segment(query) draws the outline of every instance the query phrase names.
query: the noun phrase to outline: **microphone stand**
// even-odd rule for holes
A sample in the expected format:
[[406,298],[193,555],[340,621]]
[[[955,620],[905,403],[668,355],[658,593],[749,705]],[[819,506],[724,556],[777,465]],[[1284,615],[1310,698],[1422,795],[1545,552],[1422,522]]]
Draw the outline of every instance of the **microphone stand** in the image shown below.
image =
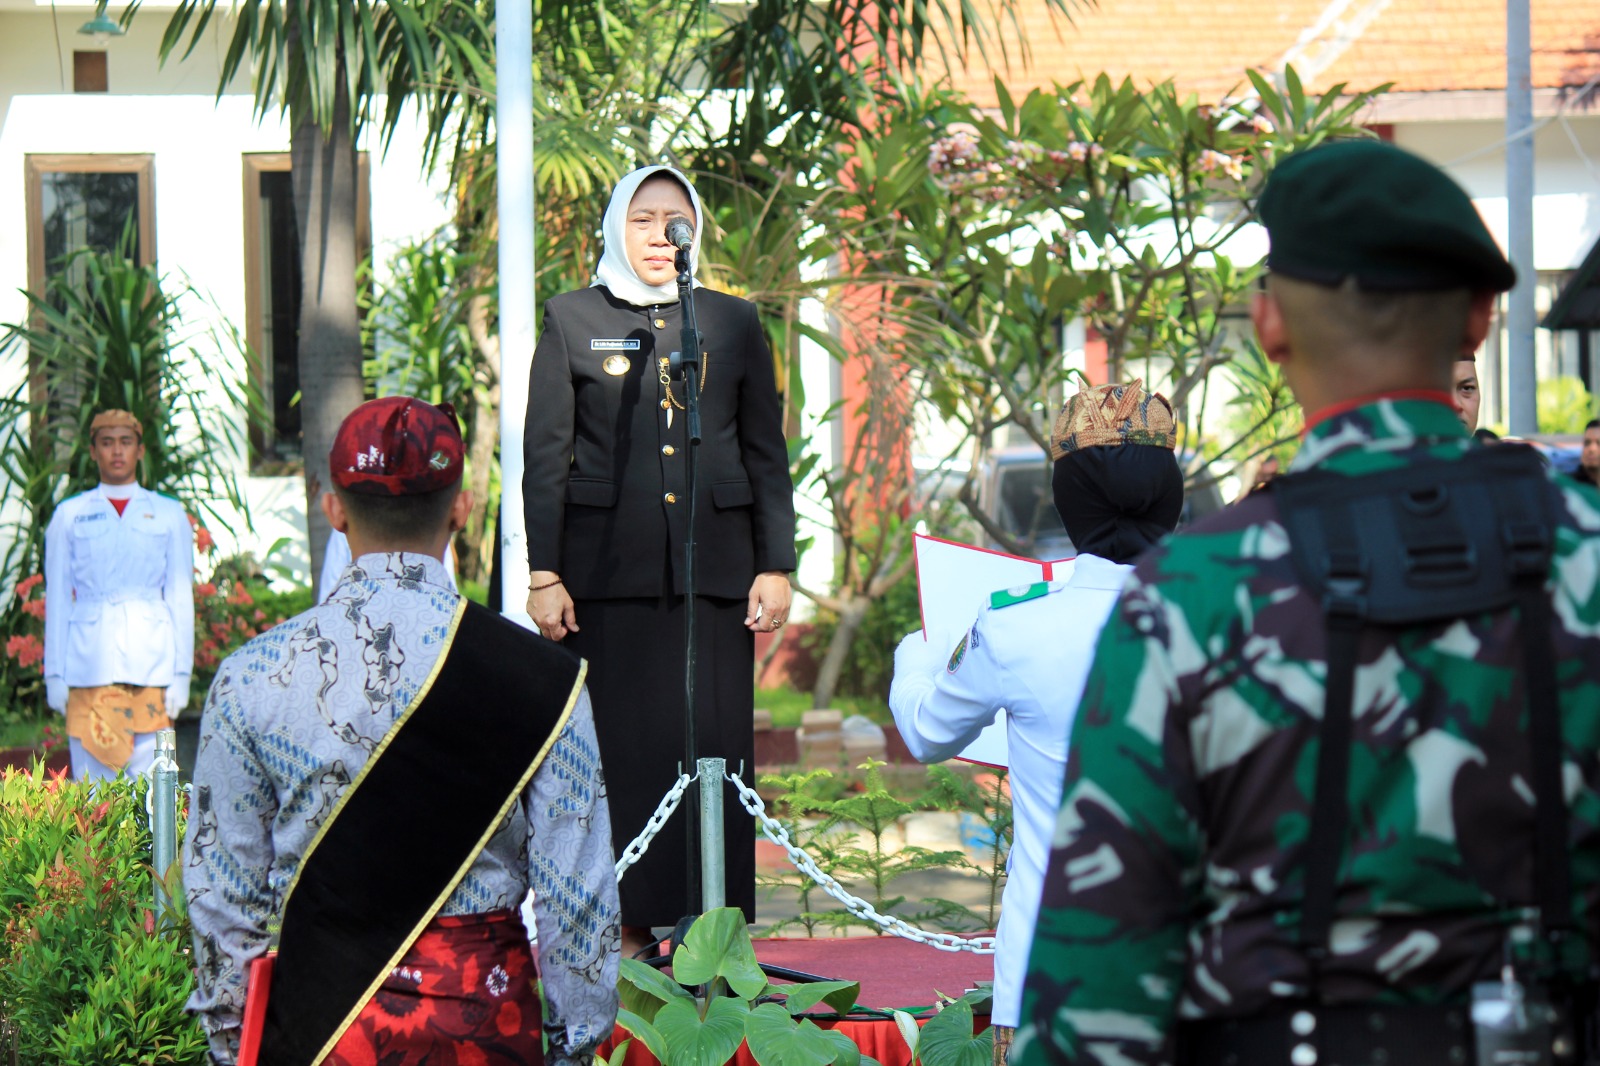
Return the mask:
[[[684,591],[686,731],[685,764],[692,772],[698,765],[696,683],[698,642],[696,601],[697,591],[696,567],[697,451],[703,437],[699,404],[701,372],[701,340],[697,322],[689,247],[679,247],[674,257],[682,318],[679,350],[670,356],[671,377],[684,381],[687,446],[686,458],[687,525],[685,539]],[[690,915],[699,915],[702,899],[699,853],[700,847],[698,819],[687,818],[687,904]],[[702,781],[695,786],[702,794],[708,784]]]

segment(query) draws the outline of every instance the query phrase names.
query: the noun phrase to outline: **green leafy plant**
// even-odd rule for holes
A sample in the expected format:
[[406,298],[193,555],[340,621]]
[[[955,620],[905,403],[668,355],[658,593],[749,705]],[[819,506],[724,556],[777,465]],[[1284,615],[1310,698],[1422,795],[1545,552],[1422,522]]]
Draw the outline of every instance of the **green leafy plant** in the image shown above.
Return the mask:
[[458,569],[467,579],[487,579],[495,519],[491,486],[498,483],[497,459],[499,372],[497,340],[487,335],[487,293],[480,280],[484,275],[474,258],[438,236],[402,247],[388,260],[388,278],[371,301],[364,322],[372,355],[362,370],[378,396],[407,395],[453,406],[460,418],[467,451],[467,486],[473,493],[474,508],[457,544]]
[[913,1058],[913,1062],[926,1066],[986,1066],[993,1060],[993,1026],[974,1034],[975,1021],[974,1004],[991,998],[989,991],[981,990],[946,1003],[938,1013],[919,1027],[917,1019],[905,1011],[897,1010],[893,1012],[897,1027]]
[[0,616],[0,633],[4,634],[4,657],[0,661],[0,690],[11,694],[5,706],[0,707],[0,725],[16,726],[41,720],[44,714],[42,665],[43,659],[44,601],[41,575],[35,572],[15,584],[12,597]]
[[1539,432],[1545,434],[1581,434],[1587,422],[1596,416],[1596,402],[1581,380],[1571,376],[1559,376],[1539,383],[1537,395],[1537,417]]
[[998,920],[1001,889],[1007,871],[1006,864],[1013,838],[1013,811],[1006,783],[1007,771],[1003,769],[978,775],[962,775],[941,764],[927,767],[931,785],[924,798],[940,809],[971,815],[984,825],[987,853],[982,863],[963,857],[962,864],[982,876],[989,885],[988,902],[984,920],[985,928],[995,928]]
[[182,1009],[193,987],[190,931],[177,869],[165,872],[169,911],[156,914],[149,861],[151,840],[145,805],[148,782],[140,778],[82,784],[50,776],[38,762],[31,771],[6,770],[0,778],[0,914],[0,1015],[16,1028],[20,1061],[83,1066],[130,1063],[201,1064],[207,1060],[206,1042],[196,1020]]
[[[892,649],[905,634],[921,627],[920,602],[915,573],[907,569],[884,594],[868,602],[853,638],[845,645],[847,649],[837,684],[829,701],[830,706],[838,706],[837,696],[870,697],[886,706],[893,673],[893,658],[883,650]],[[833,644],[841,620],[838,613],[823,606],[816,614],[811,627],[802,638],[803,645],[816,653],[825,654]]]
[[246,581],[219,567],[211,579],[195,585],[195,660],[189,711],[198,713],[222,659],[255,636],[312,606],[312,593],[309,587],[299,586],[287,591],[274,591],[263,580]]
[[[791,839],[817,862],[820,869],[869,902],[878,913],[898,917],[915,925],[934,925],[948,929],[969,928],[981,919],[962,905],[943,899],[921,899],[919,907],[908,906],[905,895],[891,895],[892,882],[905,874],[939,868],[974,868],[962,851],[936,851],[914,846],[891,848],[885,838],[901,817],[950,800],[957,793],[949,786],[906,800],[888,787],[881,768],[887,764],[870,758],[859,767],[864,773],[858,789],[835,791],[833,774],[826,770],[762,777],[762,786],[781,790],[771,801],[780,822],[789,830]],[[764,884],[794,886],[800,895],[800,916],[778,925],[797,924],[811,937],[821,929],[838,930],[863,925],[882,935],[881,928],[841,907],[813,910],[813,902],[821,902],[821,890],[804,874],[769,875]]]
[[871,1062],[844,1034],[822,1028],[804,1014],[822,1003],[842,1017],[854,1007],[861,986],[853,982],[826,982],[794,986],[771,986],[758,964],[742,912],[736,908],[718,908],[700,916],[673,952],[671,977],[637,960],[623,959],[619,979],[619,1024],[647,1047],[659,1061],[680,1066],[718,1066],[731,1060],[743,1042],[760,1066],[796,1063],[848,1066]]
[[[89,451],[89,427],[95,414],[110,407],[130,410],[144,426],[140,484],[180,500],[191,513],[217,515],[222,504],[249,524],[249,512],[234,473],[246,433],[240,415],[253,410],[248,387],[224,368],[216,352],[244,348],[229,326],[192,330],[185,325],[181,307],[205,298],[186,281],[162,277],[155,268],[137,265],[124,246],[108,251],[85,249],[66,258],[40,294],[29,294],[29,315],[23,322],[0,326],[0,356],[25,360],[33,373],[0,402],[0,511],[15,518],[0,526],[0,539],[8,544],[0,560],[0,587],[11,587],[42,570],[44,533],[56,506],[69,495],[95,485],[99,475]],[[19,653],[0,660],[0,691],[16,693],[9,714],[43,716],[43,700],[28,664],[35,650],[18,645]],[[13,596],[0,612],[0,634],[9,649],[33,633],[27,599]]]

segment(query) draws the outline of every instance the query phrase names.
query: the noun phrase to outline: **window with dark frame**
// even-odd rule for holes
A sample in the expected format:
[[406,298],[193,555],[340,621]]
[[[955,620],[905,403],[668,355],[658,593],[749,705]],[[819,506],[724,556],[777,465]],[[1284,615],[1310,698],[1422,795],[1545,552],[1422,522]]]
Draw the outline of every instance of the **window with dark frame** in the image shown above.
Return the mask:
[[[66,271],[80,271],[71,256],[86,249],[110,251],[126,238],[133,260],[145,266],[155,261],[154,218],[154,157],[150,155],[29,155],[25,156],[25,210],[27,226],[28,292],[43,296],[52,280]],[[44,399],[45,376],[30,355],[30,394],[35,403]],[[71,397],[49,397],[51,409],[70,405]]]
[[[294,475],[303,470],[299,397],[298,332],[302,294],[299,246],[289,153],[248,153],[243,158],[243,189],[245,201],[246,339],[252,352],[251,371],[266,424],[253,424],[250,431],[250,472],[260,476]],[[357,229],[358,256],[364,261],[370,253],[369,156],[364,152],[358,154]]]

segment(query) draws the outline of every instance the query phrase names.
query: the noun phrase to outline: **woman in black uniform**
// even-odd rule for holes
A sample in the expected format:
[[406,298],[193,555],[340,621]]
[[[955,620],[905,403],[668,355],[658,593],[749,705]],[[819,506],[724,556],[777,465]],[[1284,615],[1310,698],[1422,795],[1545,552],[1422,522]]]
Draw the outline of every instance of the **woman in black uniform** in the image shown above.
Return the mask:
[[[656,165],[631,172],[615,188],[603,224],[604,252],[592,287],[559,295],[547,303],[532,369],[525,441],[524,494],[531,574],[528,612],[545,636],[564,642],[591,662],[589,681],[617,851],[635,837],[675,779],[685,749],[683,570],[688,515],[683,384],[668,375],[667,358],[678,346],[681,323],[673,248],[664,235],[669,218],[692,220],[696,266],[704,216],[697,194],[682,173]],[[703,343],[701,392],[702,442],[697,455],[697,740],[700,755],[753,769],[753,634],[780,628],[791,607],[788,573],[795,568],[793,499],[772,358],[753,303],[702,287],[694,298]],[[650,926],[670,926],[688,911],[684,807],[672,818],[620,884],[625,951],[647,942]],[[726,797],[727,899],[754,919],[754,824],[729,792]]]

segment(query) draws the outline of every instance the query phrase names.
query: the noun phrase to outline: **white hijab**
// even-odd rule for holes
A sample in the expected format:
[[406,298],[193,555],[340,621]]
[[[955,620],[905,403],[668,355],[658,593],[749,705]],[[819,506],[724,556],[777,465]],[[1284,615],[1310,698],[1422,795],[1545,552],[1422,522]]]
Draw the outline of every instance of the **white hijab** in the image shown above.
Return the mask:
[[[637,169],[622,177],[613,191],[602,225],[603,252],[592,286],[605,286],[616,297],[635,306],[678,303],[679,298],[676,280],[657,285],[649,285],[642,280],[627,257],[625,227],[631,202],[640,185],[654,175],[664,173],[676,179],[687,192],[694,212],[694,242],[690,250],[691,275],[698,272],[700,246],[704,223],[704,210],[696,191],[684,175],[671,167],[656,165]],[[696,276],[694,286],[702,285]]]

